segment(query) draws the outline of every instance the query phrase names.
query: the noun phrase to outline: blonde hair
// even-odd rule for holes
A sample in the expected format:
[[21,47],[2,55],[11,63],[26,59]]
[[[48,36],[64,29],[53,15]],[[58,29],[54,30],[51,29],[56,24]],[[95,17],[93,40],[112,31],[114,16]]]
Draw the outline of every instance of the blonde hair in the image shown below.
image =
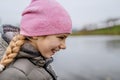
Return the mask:
[[17,35],[12,39],[7,48],[4,55],[3,56],[3,57],[0,62],[0,67],[2,64],[2,68],[6,67],[8,65],[13,61],[14,61],[14,59],[18,54],[22,45],[24,44],[25,40],[25,36],[19,34]]

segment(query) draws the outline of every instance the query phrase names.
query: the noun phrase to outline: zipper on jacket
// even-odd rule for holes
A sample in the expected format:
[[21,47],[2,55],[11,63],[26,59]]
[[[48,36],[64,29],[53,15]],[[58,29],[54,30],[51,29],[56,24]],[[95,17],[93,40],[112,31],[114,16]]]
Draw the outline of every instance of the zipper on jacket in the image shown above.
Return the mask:
[[43,66],[46,71],[52,76],[53,80],[57,80],[57,76],[49,69],[48,70],[48,66],[52,61],[53,63],[53,58],[51,57],[52,58],[48,61],[47,62],[44,66]]

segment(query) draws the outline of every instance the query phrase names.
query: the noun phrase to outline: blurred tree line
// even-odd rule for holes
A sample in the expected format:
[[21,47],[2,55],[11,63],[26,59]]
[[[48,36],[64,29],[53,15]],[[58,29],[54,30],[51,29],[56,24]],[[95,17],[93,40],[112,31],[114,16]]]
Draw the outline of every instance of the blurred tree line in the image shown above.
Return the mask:
[[112,27],[116,25],[120,25],[120,18],[110,18],[106,20],[101,22],[102,23],[96,24],[97,23],[93,24],[88,24],[84,25],[82,29],[80,31],[94,30],[97,29],[101,28]]

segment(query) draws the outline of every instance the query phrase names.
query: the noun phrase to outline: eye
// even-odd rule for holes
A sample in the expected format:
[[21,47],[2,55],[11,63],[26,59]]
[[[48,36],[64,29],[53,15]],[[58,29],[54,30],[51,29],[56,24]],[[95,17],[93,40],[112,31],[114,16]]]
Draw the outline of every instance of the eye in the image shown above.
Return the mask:
[[57,37],[62,40],[66,38],[64,37],[60,36],[62,37]]

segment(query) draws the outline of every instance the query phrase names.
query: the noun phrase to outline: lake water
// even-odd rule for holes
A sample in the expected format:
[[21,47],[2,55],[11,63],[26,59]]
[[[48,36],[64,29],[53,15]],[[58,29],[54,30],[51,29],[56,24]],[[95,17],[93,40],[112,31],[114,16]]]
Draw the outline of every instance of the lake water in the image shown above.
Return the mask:
[[58,80],[120,80],[120,36],[77,36],[75,37],[70,37],[68,38],[66,43],[67,45],[67,49],[59,52],[54,56],[54,59],[53,66],[57,75],[58,75]]

